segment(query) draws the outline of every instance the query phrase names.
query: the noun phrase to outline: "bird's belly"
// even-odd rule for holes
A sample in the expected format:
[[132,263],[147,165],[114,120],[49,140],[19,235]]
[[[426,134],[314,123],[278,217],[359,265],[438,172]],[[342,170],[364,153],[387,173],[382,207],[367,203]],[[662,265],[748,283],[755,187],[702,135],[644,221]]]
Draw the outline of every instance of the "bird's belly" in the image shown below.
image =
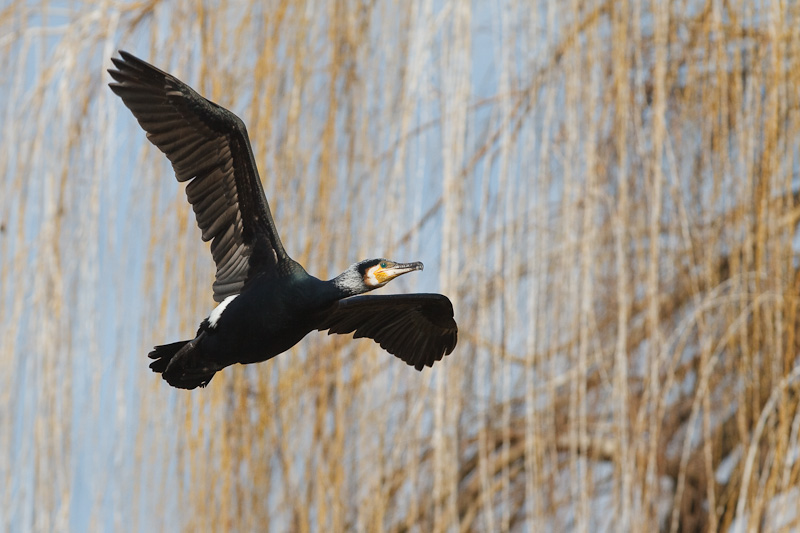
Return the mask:
[[[319,322],[319,317],[316,312],[295,308],[258,305],[250,305],[245,301],[240,302],[237,297],[221,315],[217,324],[207,337],[204,351],[214,353],[213,359],[227,365],[235,363],[247,364],[265,361],[290,349],[314,329]],[[234,306],[239,302],[249,312],[240,312]],[[262,309],[269,309],[269,312],[261,312]]]
[[262,332],[253,336],[253,342],[241,350],[237,358],[237,362],[244,364],[260,362],[265,361],[290,349],[306,336],[311,330],[311,328],[299,328],[295,326],[280,329],[270,332]]

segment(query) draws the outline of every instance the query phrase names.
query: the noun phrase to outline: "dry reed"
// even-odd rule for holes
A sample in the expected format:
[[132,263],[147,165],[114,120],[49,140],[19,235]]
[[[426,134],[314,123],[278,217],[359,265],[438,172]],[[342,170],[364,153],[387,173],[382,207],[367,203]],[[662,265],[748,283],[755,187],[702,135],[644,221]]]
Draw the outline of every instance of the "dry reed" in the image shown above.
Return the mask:
[[[0,89],[4,104],[0,148],[0,364],[0,529],[8,531],[124,530],[247,531],[776,531],[799,527],[798,294],[800,282],[794,237],[800,215],[797,169],[800,6],[778,2],[468,2],[158,2],[70,4],[12,2],[0,9]],[[417,373],[366,341],[312,335],[288,353],[264,364],[226,369],[204,391],[175,392],[148,371],[145,355],[153,344],[186,338],[210,309],[213,268],[184,196],[167,163],[107,88],[109,56],[124,47],[182,78],[210,98],[238,113],[247,122],[264,184],[288,252],[319,276],[330,276],[358,258],[383,256],[426,262],[426,272],[396,281],[392,290],[442,291],[453,298],[461,337],[456,351],[433,369]]]

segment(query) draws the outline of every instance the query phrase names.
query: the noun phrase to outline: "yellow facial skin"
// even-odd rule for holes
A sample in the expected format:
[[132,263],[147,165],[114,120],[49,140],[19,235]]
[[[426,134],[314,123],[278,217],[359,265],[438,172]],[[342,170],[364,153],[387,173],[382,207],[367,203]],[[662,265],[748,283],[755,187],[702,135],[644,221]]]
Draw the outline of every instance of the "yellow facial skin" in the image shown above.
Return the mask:
[[392,279],[389,275],[386,270],[387,262],[383,262],[374,267],[374,273],[373,275],[375,278],[381,285],[386,283]]

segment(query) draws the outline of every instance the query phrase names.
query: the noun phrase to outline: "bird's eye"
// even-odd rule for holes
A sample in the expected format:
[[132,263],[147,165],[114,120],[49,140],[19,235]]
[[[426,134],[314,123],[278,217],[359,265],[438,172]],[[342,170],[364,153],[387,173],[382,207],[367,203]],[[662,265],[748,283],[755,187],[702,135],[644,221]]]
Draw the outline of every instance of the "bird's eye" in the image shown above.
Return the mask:
[[381,268],[386,268],[387,265],[386,262],[381,262],[380,265]]

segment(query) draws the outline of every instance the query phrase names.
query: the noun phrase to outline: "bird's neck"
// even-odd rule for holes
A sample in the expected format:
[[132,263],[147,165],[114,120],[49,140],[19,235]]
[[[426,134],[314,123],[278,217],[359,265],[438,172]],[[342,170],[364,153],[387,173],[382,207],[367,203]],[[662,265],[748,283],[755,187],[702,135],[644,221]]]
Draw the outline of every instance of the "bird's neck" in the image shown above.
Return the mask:
[[336,294],[339,299],[357,295],[366,292],[366,289],[361,278],[357,273],[350,270],[347,270],[329,281],[329,285]]

